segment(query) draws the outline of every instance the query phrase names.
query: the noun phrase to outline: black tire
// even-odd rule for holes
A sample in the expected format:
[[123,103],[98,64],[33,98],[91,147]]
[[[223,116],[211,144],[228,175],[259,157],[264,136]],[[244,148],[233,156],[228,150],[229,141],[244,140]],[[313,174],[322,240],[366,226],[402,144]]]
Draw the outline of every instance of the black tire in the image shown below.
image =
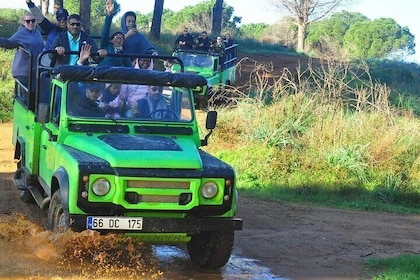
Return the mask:
[[52,198],[49,206],[48,213],[47,228],[52,231],[59,231],[63,232],[68,230],[70,227],[70,221],[69,214],[67,210],[63,208],[61,198],[60,190],[57,190],[52,196]]
[[193,235],[191,239],[187,244],[187,247],[190,258],[195,264],[202,268],[209,269],[217,269],[224,266],[228,261],[231,255],[233,249],[234,239],[234,230],[230,231],[219,231],[201,232],[197,235]]

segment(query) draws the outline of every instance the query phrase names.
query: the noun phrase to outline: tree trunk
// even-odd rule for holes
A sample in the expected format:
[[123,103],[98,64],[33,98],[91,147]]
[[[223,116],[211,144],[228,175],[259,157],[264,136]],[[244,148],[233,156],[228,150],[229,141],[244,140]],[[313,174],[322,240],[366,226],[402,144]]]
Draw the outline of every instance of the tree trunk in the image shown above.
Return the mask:
[[300,52],[304,52],[305,48],[306,31],[307,25],[308,24],[303,23],[299,23],[298,26],[298,34],[297,51]]
[[155,0],[155,2],[153,16],[151,28],[151,36],[156,40],[160,40],[161,26],[162,16],[163,12],[164,0]]
[[81,15],[82,23],[82,30],[89,34],[90,34],[91,18],[91,0],[80,0],[79,13],[80,17]]
[[212,25],[212,34],[216,35],[220,35],[222,30],[222,24],[223,4],[223,0],[216,0],[216,2],[214,6],[213,6]]
[[53,14],[55,15],[57,10],[60,8],[61,8],[65,7],[63,5],[63,0],[54,0],[54,7]]
[[40,5],[42,14],[45,16],[48,14],[49,4],[49,0],[40,0]]

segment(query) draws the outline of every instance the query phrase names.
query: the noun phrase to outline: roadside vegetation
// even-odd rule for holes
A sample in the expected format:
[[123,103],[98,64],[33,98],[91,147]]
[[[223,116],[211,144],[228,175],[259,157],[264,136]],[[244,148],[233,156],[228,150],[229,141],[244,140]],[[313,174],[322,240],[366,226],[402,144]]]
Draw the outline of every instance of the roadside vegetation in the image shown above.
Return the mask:
[[371,259],[367,261],[367,267],[383,270],[380,274],[374,277],[373,276],[373,280],[415,280],[419,279],[420,273],[420,255],[404,255],[396,257],[387,259]]
[[[269,76],[271,66],[257,63],[247,85],[240,87],[229,87],[217,93],[224,95],[229,102],[221,106],[210,102],[210,107],[218,110],[218,125],[206,149],[233,166],[237,173],[238,184],[241,194],[268,200],[285,201],[352,209],[398,212],[420,214],[420,70],[417,64],[402,62],[397,60],[401,55],[413,53],[413,35],[392,20],[383,19],[373,22],[361,15],[344,12],[311,26],[308,32],[308,54],[321,59],[297,69],[285,69],[282,74],[274,78]],[[287,18],[273,26],[261,24],[246,25],[239,29],[235,25],[241,20],[233,16],[233,10],[229,10],[225,31],[231,32],[239,44],[241,53],[251,53],[255,52],[296,54],[292,47],[295,43],[294,28]],[[385,270],[376,279],[420,279],[420,259],[416,254],[383,260],[373,259],[368,262],[369,266]],[[185,24],[194,32],[201,32],[203,23],[191,20],[186,14],[194,15],[196,9],[192,7],[179,14],[168,11],[164,12],[161,40],[155,43],[163,54],[171,54],[174,38]],[[12,114],[12,97],[14,83],[10,74],[13,51],[0,50],[0,83],[0,121],[10,121]],[[10,10],[0,20],[3,24],[0,37],[7,37],[16,30],[15,20],[18,12]],[[360,42],[360,38],[370,38],[379,47],[372,49],[363,48],[363,44],[347,48],[352,41]],[[388,42],[379,43],[375,37],[377,30],[388,31],[392,34],[383,38],[395,38],[395,45]],[[99,34],[102,22],[99,17],[92,27],[92,34]],[[145,32],[151,15],[139,16]],[[118,30],[118,20],[113,27]],[[391,46],[405,46],[395,49]]]

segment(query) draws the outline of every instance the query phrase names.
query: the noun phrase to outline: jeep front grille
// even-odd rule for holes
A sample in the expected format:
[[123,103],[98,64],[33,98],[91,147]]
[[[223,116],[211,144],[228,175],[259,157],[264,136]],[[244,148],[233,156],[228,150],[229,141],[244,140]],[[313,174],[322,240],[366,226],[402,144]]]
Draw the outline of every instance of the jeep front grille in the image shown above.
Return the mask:
[[192,194],[189,190],[190,188],[190,182],[158,181],[127,181],[127,187],[125,193],[125,199],[128,203],[132,204],[145,203],[150,203],[187,205],[192,199]]

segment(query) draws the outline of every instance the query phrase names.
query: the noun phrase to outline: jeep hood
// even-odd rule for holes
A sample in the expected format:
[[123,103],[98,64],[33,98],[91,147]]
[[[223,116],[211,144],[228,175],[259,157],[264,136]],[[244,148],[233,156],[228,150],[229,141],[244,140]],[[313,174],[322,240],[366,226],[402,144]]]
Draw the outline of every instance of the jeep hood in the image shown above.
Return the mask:
[[76,135],[72,135],[67,137],[64,144],[107,161],[112,167],[143,168],[163,168],[202,169],[202,163],[194,142],[190,139],[150,135],[132,135],[110,134],[98,135],[100,136]]

